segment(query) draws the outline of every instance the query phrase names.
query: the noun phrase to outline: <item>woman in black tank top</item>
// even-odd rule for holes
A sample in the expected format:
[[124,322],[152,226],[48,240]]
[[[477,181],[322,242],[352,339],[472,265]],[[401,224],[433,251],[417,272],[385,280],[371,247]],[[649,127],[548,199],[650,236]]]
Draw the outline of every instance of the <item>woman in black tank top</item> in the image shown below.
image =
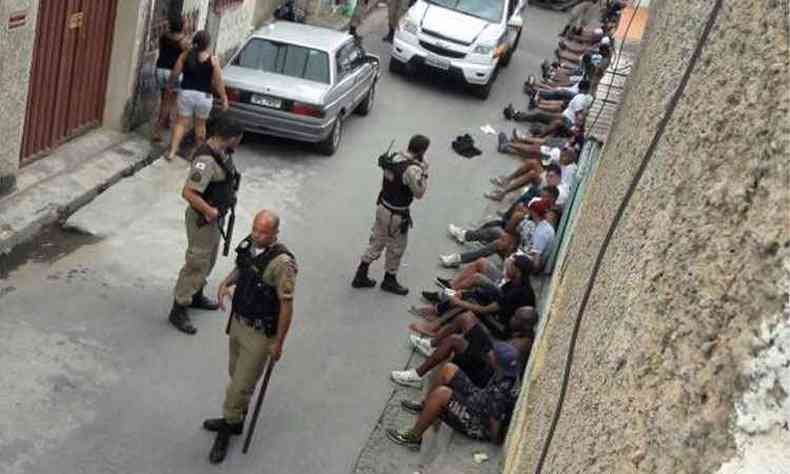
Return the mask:
[[174,92],[165,86],[180,54],[188,48],[188,38],[184,31],[184,22],[182,17],[170,17],[169,22],[169,31],[160,36],[158,57],[156,63],[156,77],[161,93],[160,105],[152,137],[153,142],[158,143],[162,141],[162,128],[169,128],[171,113],[176,97]]
[[199,31],[194,36],[191,50],[181,53],[171,73],[171,83],[183,73],[183,77],[178,99],[178,117],[171,141],[169,152],[164,157],[169,160],[175,157],[186,132],[194,118],[195,141],[198,146],[206,140],[206,121],[209,116],[213,102],[213,93],[217,93],[222,101],[222,110],[226,111],[229,107],[218,59],[209,52],[210,37],[207,31]]

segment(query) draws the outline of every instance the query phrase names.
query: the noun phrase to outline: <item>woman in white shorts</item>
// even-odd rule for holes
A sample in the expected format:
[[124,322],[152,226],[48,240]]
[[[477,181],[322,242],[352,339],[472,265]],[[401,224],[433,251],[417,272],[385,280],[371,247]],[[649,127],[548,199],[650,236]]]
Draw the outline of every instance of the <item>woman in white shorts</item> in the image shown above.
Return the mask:
[[170,89],[168,85],[172,71],[181,53],[189,49],[189,43],[187,35],[184,29],[184,22],[182,17],[175,16],[169,19],[169,31],[160,36],[159,45],[159,50],[156,65],[156,81],[161,94],[161,100],[157,118],[155,122],[152,141],[158,144],[162,139],[162,129],[168,126],[172,109],[176,98],[175,90],[179,88],[180,76]]
[[206,138],[206,122],[209,117],[213,103],[213,92],[218,93],[222,101],[222,110],[226,111],[229,107],[218,58],[209,53],[210,36],[207,31],[203,30],[196,33],[192,42],[192,48],[180,55],[170,76],[171,84],[183,73],[177,104],[178,112],[178,117],[171,142],[169,152],[165,155],[166,159],[171,160],[175,157],[188,127],[194,122],[196,141],[198,145],[204,142]]

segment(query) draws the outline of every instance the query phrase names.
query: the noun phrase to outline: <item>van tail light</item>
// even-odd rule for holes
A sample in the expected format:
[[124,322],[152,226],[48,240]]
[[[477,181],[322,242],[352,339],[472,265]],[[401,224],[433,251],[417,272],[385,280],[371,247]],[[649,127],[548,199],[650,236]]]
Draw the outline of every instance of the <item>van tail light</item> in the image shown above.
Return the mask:
[[228,101],[236,102],[240,102],[240,91],[237,89],[229,87],[226,87],[225,90]]
[[308,116],[318,118],[324,118],[324,112],[321,108],[311,105],[294,102],[291,109],[291,113],[298,115]]

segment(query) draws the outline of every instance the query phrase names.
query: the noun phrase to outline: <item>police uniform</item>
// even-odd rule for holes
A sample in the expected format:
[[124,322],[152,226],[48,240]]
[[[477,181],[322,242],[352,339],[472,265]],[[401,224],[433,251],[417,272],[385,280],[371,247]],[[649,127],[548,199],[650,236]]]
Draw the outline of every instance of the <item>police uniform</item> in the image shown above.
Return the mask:
[[427,175],[424,164],[404,154],[397,154],[391,165],[384,168],[382,187],[377,200],[376,217],[371,233],[368,249],[361,258],[361,263],[352,285],[357,288],[374,286],[376,282],[367,278],[367,269],[370,263],[378,259],[386,247],[385,264],[386,275],[382,285],[382,289],[405,295],[409,290],[398,285],[395,278],[408,242],[408,231],[412,224],[409,208],[416,194],[421,197],[427,189]]
[[[388,18],[389,31],[392,33],[397,30],[399,22],[403,16],[408,10],[411,4],[411,0],[387,0]],[[388,34],[387,38],[392,39],[392,37]]]
[[245,416],[256,385],[266,365],[276,341],[281,302],[293,300],[296,276],[298,271],[295,257],[282,243],[276,243],[265,249],[257,249],[251,237],[246,237],[237,248],[236,268],[238,277],[233,297],[229,333],[229,369],[230,382],[226,388],[222,418],[205,420],[204,427],[209,430],[219,432],[212,451],[212,462],[220,462],[224,457],[230,435],[241,433]]
[[188,333],[194,333],[195,329],[191,324],[185,308],[190,306],[205,309],[216,309],[216,303],[210,301],[202,294],[207,278],[215,264],[218,252],[221,235],[220,230],[224,215],[235,201],[235,196],[237,173],[231,157],[217,152],[204,143],[196,150],[186,183],[187,187],[201,194],[202,198],[211,206],[219,210],[220,216],[214,223],[206,223],[204,216],[189,205],[185,212],[186,233],[188,242],[184,265],[179,273],[174,292],[174,306],[170,316],[170,321],[181,330]]
[[357,29],[361,25],[364,14],[367,8],[368,2],[370,0],[358,0],[355,6],[352,16],[350,20],[350,24],[349,31],[352,35],[357,36]]

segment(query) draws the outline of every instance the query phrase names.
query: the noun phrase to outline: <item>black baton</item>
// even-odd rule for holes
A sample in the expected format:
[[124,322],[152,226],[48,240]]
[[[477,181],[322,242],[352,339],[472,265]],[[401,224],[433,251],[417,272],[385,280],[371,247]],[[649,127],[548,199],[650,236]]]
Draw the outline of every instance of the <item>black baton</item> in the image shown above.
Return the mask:
[[272,372],[275,364],[274,360],[270,358],[266,370],[259,392],[258,398],[256,404],[253,414],[253,416],[248,429],[242,452],[246,454],[248,450],[257,421],[264,396],[267,389]]

